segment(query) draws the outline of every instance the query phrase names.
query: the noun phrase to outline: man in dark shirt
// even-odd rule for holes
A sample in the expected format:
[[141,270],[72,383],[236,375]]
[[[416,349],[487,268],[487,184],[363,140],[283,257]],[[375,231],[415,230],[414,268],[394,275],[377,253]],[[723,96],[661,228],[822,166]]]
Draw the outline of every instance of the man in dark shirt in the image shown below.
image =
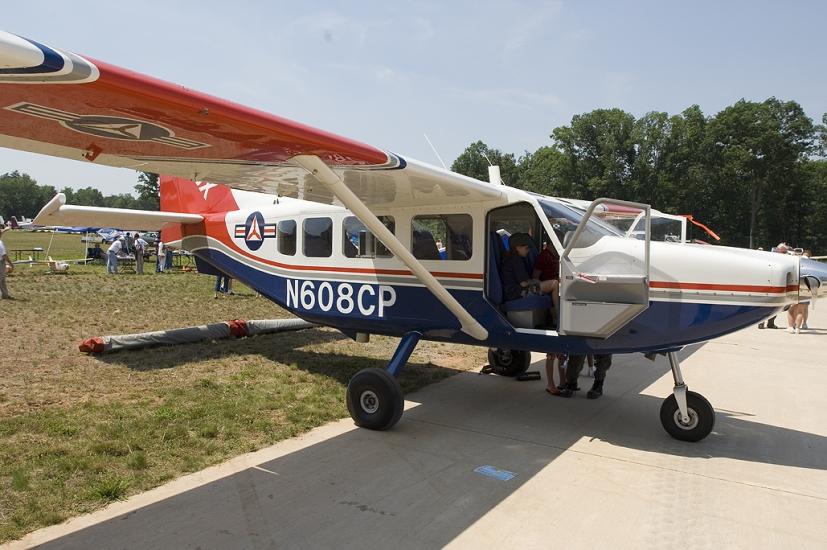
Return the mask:
[[513,238],[518,235],[513,236],[510,245],[511,251],[506,256],[503,261],[502,268],[502,278],[505,300],[510,301],[523,297],[528,290],[530,278],[527,268],[525,258],[528,254],[529,248],[527,244],[513,245]]
[[530,277],[525,258],[529,255],[531,238],[527,233],[515,233],[509,237],[509,252],[503,260],[502,269],[502,278],[505,300],[508,301],[518,299],[525,296],[534,287],[540,294],[551,294],[554,307],[557,307],[558,298],[557,294],[558,280],[539,281]]

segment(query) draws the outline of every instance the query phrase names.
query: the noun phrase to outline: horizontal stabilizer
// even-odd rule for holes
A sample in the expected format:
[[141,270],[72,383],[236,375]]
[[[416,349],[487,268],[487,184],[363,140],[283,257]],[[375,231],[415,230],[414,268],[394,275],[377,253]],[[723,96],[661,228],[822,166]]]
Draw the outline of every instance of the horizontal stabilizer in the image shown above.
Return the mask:
[[199,214],[96,207],[66,205],[66,198],[63,193],[59,193],[43,207],[34,220],[34,225],[45,226],[86,226],[109,227],[125,229],[159,230],[167,223],[189,224],[202,222],[204,218]]

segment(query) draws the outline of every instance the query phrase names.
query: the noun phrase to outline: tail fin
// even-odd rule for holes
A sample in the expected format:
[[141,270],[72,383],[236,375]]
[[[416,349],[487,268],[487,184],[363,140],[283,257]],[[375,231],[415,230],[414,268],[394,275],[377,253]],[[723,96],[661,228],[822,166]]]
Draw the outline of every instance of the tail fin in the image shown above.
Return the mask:
[[187,179],[161,175],[160,180],[160,211],[203,214],[216,213],[238,210],[239,207],[230,188],[226,186],[204,182],[196,182]]

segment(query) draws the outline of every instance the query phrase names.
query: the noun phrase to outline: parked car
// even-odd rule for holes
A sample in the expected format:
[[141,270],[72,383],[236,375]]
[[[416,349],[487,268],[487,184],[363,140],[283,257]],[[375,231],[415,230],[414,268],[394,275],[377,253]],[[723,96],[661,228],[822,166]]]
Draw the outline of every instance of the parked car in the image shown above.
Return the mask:
[[156,245],[161,235],[157,232],[149,231],[148,232],[140,233],[142,238],[150,245]]

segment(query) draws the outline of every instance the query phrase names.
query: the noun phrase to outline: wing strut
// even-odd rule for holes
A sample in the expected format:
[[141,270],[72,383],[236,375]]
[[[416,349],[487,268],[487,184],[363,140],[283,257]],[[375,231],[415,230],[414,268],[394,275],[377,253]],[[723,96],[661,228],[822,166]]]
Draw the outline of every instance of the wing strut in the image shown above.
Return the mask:
[[291,160],[312,174],[316,179],[329,188],[332,193],[392,252],[402,261],[448,310],[452,312],[460,322],[462,331],[479,340],[485,340],[488,336],[488,332],[444,287],[385,226],[373,213],[318,156],[310,155],[293,156]]

